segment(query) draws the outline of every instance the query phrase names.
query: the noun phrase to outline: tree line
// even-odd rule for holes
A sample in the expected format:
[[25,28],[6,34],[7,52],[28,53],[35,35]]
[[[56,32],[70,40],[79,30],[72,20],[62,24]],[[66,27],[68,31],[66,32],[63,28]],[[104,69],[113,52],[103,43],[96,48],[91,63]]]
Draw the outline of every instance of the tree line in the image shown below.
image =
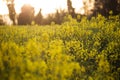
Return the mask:
[[[86,9],[88,9],[89,8],[88,3],[86,0],[83,0],[85,13],[84,15],[79,14],[75,13],[75,8],[73,8],[72,3],[72,1],[71,0],[67,0],[67,10],[68,8],[67,12],[63,10],[56,10],[56,13],[52,14],[50,14],[45,18],[44,18],[42,13],[42,9],[40,9],[38,14],[35,16],[34,16],[35,14],[34,7],[33,7],[30,5],[26,5],[26,4],[22,6],[21,11],[21,13],[17,16],[16,17],[16,13],[14,5],[14,0],[4,0],[7,2],[7,6],[9,11],[9,16],[12,21],[13,21],[13,25],[17,25],[15,24],[22,25],[26,25],[35,24],[42,25],[51,24],[53,22],[56,24],[60,24],[64,22],[65,18],[65,16],[70,15],[72,16],[70,17],[77,19],[79,22],[80,20],[80,18],[78,18],[79,15],[84,16],[88,16],[86,17],[91,18],[93,16],[98,16],[96,15],[101,14],[106,17],[110,16],[109,15],[109,12],[112,11],[112,15],[116,15],[120,14],[120,0],[95,0],[94,7],[95,5],[94,9],[91,10],[92,14],[89,14],[90,11]],[[91,2],[92,4],[92,0],[88,0],[90,4]]]

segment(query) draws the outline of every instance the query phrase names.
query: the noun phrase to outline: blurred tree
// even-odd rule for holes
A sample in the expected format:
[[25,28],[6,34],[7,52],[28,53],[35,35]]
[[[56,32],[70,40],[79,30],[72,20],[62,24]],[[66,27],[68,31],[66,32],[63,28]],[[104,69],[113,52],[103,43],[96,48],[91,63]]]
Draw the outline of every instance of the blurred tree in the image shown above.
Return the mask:
[[53,23],[58,24],[60,24],[64,22],[64,18],[67,14],[68,13],[61,9],[55,11],[57,12],[52,14],[48,14],[48,15],[44,20],[43,18],[43,23],[44,25]]
[[64,18],[67,14],[64,10],[60,9],[61,10],[56,10],[55,17],[54,21],[55,21],[56,24],[62,24],[60,23],[64,22]]
[[0,25],[4,25],[5,24],[1,18],[0,21]]
[[48,14],[48,15],[44,20],[44,24],[46,25],[47,24],[51,24],[51,22],[54,22],[55,15],[53,14]]
[[57,24],[61,24],[63,22],[64,16],[63,17],[64,12],[63,14],[61,9],[60,11],[58,10],[56,10],[54,22]]
[[34,16],[34,9],[31,5],[27,4],[23,5],[23,7],[21,9],[21,13],[19,14],[18,21],[19,26],[20,25],[24,25],[31,24],[32,20],[33,22]]
[[95,0],[95,4],[94,15],[97,15],[98,13],[102,14],[102,15],[107,17],[108,15],[109,17],[109,12],[112,11],[114,16],[115,15],[116,15],[120,13],[120,4],[119,0]]
[[83,5],[84,13],[84,15],[88,16],[92,14],[92,11],[94,7],[94,0],[83,0],[84,7]]
[[2,15],[0,15],[0,25],[4,25],[5,24],[3,20]]
[[13,25],[16,25],[17,24],[16,17],[16,13],[14,5],[14,0],[4,0],[2,1],[6,1],[7,6],[9,11],[9,16],[12,21],[13,21]]
[[75,10],[72,6],[72,4],[71,0],[67,0],[68,12],[74,19],[75,15]]
[[41,12],[42,10],[41,8],[39,12],[35,17],[35,23],[39,25],[42,25],[43,23],[43,16]]
[[61,18],[60,14],[58,10],[56,10],[55,16],[54,20],[56,24],[61,24],[61,19],[59,18]]

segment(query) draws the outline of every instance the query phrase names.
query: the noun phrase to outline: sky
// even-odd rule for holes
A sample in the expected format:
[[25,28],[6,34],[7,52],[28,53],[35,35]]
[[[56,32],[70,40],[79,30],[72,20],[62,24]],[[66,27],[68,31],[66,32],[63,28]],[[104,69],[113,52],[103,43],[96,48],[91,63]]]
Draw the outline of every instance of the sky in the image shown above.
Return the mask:
[[[67,0],[15,0],[15,9],[18,14],[21,12],[21,7],[25,4],[29,4],[33,6],[35,10],[35,14],[37,14],[39,11],[41,7],[42,10],[43,15],[46,15],[47,14],[56,12],[56,9],[61,9],[59,8],[67,10]],[[81,9],[83,6],[83,2],[82,1],[84,0],[71,0],[72,2],[72,6],[76,9],[74,10],[78,13],[83,13],[85,12]],[[2,1],[4,0],[0,0],[0,14],[8,14],[8,9],[5,2]]]

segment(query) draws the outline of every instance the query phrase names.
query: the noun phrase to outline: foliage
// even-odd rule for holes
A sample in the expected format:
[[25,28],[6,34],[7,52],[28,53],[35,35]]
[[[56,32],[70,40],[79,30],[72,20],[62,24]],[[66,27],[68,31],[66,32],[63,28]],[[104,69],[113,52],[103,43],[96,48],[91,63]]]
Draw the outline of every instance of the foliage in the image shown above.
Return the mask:
[[0,25],[4,25],[5,23],[3,20],[2,15],[0,15]]
[[21,25],[26,25],[31,24],[31,23],[34,19],[34,9],[31,5],[27,4],[23,5],[23,7],[21,9],[21,13],[19,15],[18,20],[18,24]]
[[119,16],[110,16],[108,19],[100,15],[99,14],[97,18],[93,17],[89,20],[85,17],[79,22],[73,19],[69,18],[70,19],[61,25],[57,25],[39,26],[31,25],[33,26],[10,26],[12,27],[5,26],[1,26],[0,29],[0,79],[3,80],[119,80],[120,78],[120,63],[119,65],[120,59],[120,29]]
[[41,12],[42,10],[41,8],[39,12],[35,17],[35,20],[33,20],[37,23],[36,24],[42,25],[43,23],[43,16]]
[[49,14],[45,17],[42,16],[42,12],[41,8],[39,12],[35,17],[35,23],[39,25],[49,25],[54,22],[56,24],[62,24],[64,22],[64,18],[67,14],[68,13],[63,10],[61,8],[60,10],[56,10],[56,13],[50,14]]
[[107,17],[109,16],[109,12],[112,11],[113,11],[113,15],[118,15],[120,12],[120,1],[118,0],[96,0],[95,3],[95,9],[92,11],[94,12],[93,15],[95,15],[99,13]]

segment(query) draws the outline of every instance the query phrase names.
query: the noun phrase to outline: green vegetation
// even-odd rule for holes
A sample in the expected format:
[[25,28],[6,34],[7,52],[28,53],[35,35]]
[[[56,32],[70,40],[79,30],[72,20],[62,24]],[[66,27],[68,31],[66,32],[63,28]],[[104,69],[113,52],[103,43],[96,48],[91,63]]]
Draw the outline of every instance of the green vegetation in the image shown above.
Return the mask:
[[62,24],[63,25],[57,25],[53,24],[45,26],[39,26],[35,25],[29,26],[1,26],[0,29],[0,80],[119,80],[120,78],[120,45],[120,27],[119,18],[120,16],[111,16],[107,19],[104,17],[100,15],[99,14],[97,18],[93,17],[91,20],[87,20],[85,17],[79,22],[73,19],[70,19]]

